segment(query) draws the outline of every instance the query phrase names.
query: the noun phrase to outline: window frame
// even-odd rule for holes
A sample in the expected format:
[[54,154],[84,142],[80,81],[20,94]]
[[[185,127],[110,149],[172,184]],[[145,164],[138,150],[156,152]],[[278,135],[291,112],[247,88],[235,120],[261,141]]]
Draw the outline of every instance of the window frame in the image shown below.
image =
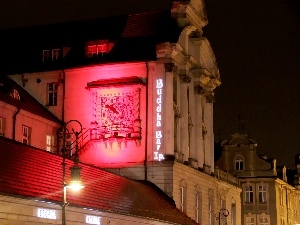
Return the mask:
[[[244,203],[247,204],[254,204],[254,186],[252,185],[245,185],[244,188],[245,195],[244,196]],[[249,190],[246,189],[249,188]]]
[[51,50],[51,57],[52,61],[56,61],[60,59],[58,58],[61,57],[61,49],[57,48],[55,48]]
[[255,225],[255,217],[253,216],[245,216],[245,225]]
[[235,155],[234,163],[234,167],[236,171],[243,171],[245,167],[244,163],[244,159],[241,155],[237,155],[236,157]]
[[[257,188],[258,199],[258,203],[261,204],[267,204],[268,200],[267,202],[268,199],[266,198],[268,198],[267,193],[267,185],[261,184],[259,184]],[[263,189],[260,189],[261,188]]]
[[42,50],[43,58],[43,62],[49,62],[52,57],[51,52],[51,50],[49,49],[44,49]]
[[46,135],[46,151],[52,152],[53,150],[54,140],[54,136],[52,135]]
[[25,144],[30,145],[31,143],[31,128],[29,126],[23,125],[22,126],[22,143]]
[[6,125],[6,118],[0,117],[0,136],[4,136]]
[[10,96],[14,98],[15,99],[20,100],[20,95],[18,91],[14,88],[13,89],[10,93]]
[[[58,82],[50,82],[52,83],[47,83],[47,106],[57,106],[58,104],[58,86],[59,86]],[[51,89],[50,91],[50,87],[52,87]]]
[[197,223],[201,223],[202,221],[202,193],[200,191],[196,191],[195,196],[195,201],[196,199],[195,206],[195,219]]

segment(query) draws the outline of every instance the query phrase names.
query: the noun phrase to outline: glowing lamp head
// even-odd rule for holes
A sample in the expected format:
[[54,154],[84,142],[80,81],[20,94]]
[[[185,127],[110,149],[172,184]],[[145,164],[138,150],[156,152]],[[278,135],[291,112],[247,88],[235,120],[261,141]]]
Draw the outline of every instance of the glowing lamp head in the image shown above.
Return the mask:
[[77,191],[85,187],[82,182],[81,179],[80,174],[81,170],[81,166],[80,168],[79,166],[75,164],[75,165],[70,168],[71,172],[71,179],[67,186],[67,187],[72,189],[73,190]]

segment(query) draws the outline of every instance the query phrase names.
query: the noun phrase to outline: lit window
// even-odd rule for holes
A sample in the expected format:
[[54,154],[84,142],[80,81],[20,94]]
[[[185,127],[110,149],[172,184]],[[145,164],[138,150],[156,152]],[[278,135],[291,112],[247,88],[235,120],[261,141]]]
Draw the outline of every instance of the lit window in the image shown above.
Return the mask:
[[244,170],[244,161],[242,157],[241,156],[237,156],[235,159],[235,170],[240,171]]
[[106,43],[104,44],[98,44],[88,45],[87,48],[87,57],[91,58],[97,56],[101,53],[102,54],[107,52],[107,45]]
[[0,136],[4,136],[5,129],[6,123],[6,119],[5,118],[1,118],[0,116]]
[[10,94],[10,96],[16,99],[20,100],[20,96],[17,90],[15,89],[14,88]]
[[54,138],[54,136],[50,135],[46,135],[46,150],[52,152],[53,148]]
[[255,225],[255,221],[254,217],[250,216],[246,216],[245,219],[245,225]]
[[253,186],[245,186],[245,203],[253,203]]
[[30,140],[31,128],[27,126],[23,125],[22,126],[22,143],[30,145],[28,144],[30,144]]
[[43,50],[43,62],[46,62],[51,60],[51,51],[49,50]]
[[59,59],[60,55],[60,49],[52,49],[52,61],[55,61]]
[[48,98],[48,105],[51,106],[56,106],[57,104],[58,87],[58,83],[49,83],[47,84]]
[[260,216],[259,221],[259,225],[269,225],[269,223],[268,220],[269,222],[268,217],[264,216]]
[[258,188],[258,195],[259,203],[266,203],[267,201],[267,187],[264,185],[259,185]]

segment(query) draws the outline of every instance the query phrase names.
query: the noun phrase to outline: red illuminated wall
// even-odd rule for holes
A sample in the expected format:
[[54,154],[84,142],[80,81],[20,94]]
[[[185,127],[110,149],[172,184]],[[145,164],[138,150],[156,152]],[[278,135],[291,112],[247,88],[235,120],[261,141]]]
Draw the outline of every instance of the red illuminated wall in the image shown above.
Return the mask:
[[[93,67],[88,67],[80,69],[66,71],[66,78],[65,83],[66,87],[65,108],[65,120],[67,121],[75,118],[81,122],[84,128],[83,133],[88,137],[82,142],[84,145],[80,153],[80,160],[87,163],[91,163],[99,166],[112,167],[119,166],[123,164],[141,163],[145,160],[146,138],[146,84],[137,81],[141,81],[147,78],[147,68],[145,63],[130,63],[125,64],[115,64]],[[135,76],[135,80],[131,79]]]

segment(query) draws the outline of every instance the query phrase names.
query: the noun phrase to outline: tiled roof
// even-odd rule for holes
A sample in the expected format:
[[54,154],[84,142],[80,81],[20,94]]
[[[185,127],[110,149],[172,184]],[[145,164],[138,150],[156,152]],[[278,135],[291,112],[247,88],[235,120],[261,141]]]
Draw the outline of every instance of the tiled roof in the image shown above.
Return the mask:
[[[69,204],[81,207],[86,207],[106,211],[135,216],[150,218],[170,222],[176,224],[193,225],[197,223],[188,217],[175,207],[172,199],[149,185],[122,177],[92,166],[80,163],[82,170],[81,175],[86,187],[76,194],[68,190],[67,199]],[[0,137],[0,192],[4,195],[10,195],[41,199],[56,202],[61,202],[62,196],[62,170],[61,165],[62,161],[62,157],[42,150],[33,148],[23,144],[6,138]],[[66,168],[71,167],[74,163],[70,160],[66,160]],[[66,180],[69,181],[69,171],[67,168]]]
[[[21,87],[14,81],[8,77],[3,75],[4,76],[0,76],[0,101],[2,101],[6,103],[27,111],[36,115],[40,116],[56,123],[61,124],[61,121],[42,105],[33,97],[26,91]],[[18,92],[20,96],[20,100],[14,98],[10,96],[10,94],[14,89]]]

